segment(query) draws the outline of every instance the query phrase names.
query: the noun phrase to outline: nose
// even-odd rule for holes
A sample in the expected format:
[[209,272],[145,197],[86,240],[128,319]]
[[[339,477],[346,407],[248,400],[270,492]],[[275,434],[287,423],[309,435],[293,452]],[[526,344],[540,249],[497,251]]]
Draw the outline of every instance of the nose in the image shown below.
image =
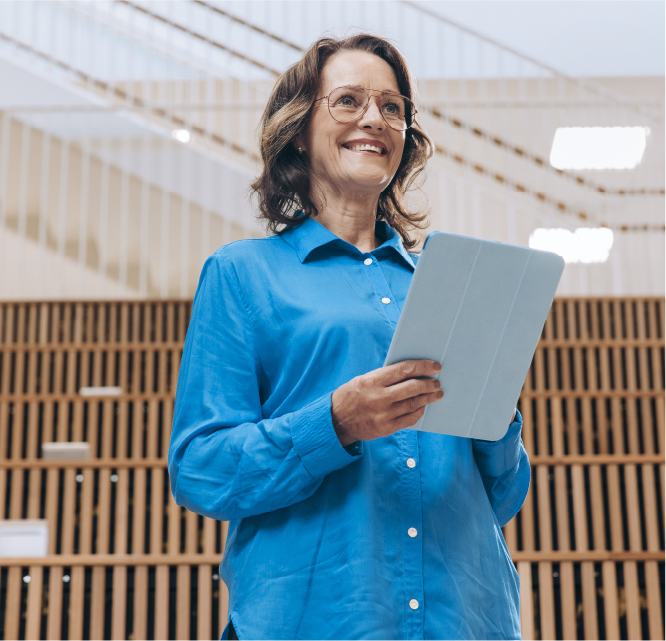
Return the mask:
[[368,107],[366,111],[358,122],[359,128],[374,129],[380,131],[386,126],[380,110],[379,104],[380,96],[371,96],[369,102]]

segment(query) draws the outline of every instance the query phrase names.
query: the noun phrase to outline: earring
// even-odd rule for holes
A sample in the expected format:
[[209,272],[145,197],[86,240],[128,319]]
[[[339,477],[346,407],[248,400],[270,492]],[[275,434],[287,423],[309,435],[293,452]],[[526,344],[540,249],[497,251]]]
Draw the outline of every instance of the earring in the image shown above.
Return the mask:
[[302,148],[300,147],[298,147],[297,150],[299,154],[302,154]]

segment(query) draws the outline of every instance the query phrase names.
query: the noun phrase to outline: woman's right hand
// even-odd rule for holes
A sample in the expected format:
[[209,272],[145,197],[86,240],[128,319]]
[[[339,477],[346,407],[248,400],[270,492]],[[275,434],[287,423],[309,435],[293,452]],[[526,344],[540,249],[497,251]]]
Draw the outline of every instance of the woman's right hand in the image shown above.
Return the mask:
[[441,369],[440,363],[428,360],[409,360],[380,368],[353,379],[333,392],[331,410],[334,428],[343,447],[359,440],[367,441],[392,434],[399,430],[413,426],[422,417],[426,405],[441,400],[444,394],[439,381],[433,378],[421,378],[435,376]]

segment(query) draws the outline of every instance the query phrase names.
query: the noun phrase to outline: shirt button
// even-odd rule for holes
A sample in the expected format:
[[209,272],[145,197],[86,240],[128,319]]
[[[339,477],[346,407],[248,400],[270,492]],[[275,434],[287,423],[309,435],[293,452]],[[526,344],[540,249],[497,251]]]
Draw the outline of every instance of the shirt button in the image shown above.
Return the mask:
[[416,599],[412,599],[411,601],[410,599],[409,605],[412,610],[417,610],[419,606],[419,604],[417,600]]
[[415,461],[413,458],[408,458],[406,462],[408,467],[410,468],[414,468],[416,466],[416,462]]
[[364,264],[367,265],[367,266],[372,264],[372,259],[370,258],[368,258],[364,260]]
[[381,302],[385,304],[388,304],[392,301],[388,298],[385,297],[381,299]]
[[408,534],[411,538],[415,538],[417,536],[417,532],[416,528],[412,528],[414,527],[410,528],[409,527]]

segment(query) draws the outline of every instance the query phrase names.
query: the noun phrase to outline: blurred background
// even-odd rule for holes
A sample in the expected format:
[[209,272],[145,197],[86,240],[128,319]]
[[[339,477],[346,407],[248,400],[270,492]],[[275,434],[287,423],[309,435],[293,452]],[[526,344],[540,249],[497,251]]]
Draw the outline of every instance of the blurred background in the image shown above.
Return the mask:
[[524,439],[533,465],[532,488],[522,512],[505,529],[506,542],[520,573],[524,638],[664,638],[664,4],[660,2],[414,2],[62,1],[0,2],[0,520],[0,630],[5,638],[217,638],[226,624],[226,590],[217,573],[227,527],[178,508],[169,494],[165,463],[179,359],[199,273],[205,259],[225,242],[263,236],[247,186],[258,171],[257,125],[274,81],[317,37],[368,31],[391,38],[405,54],[419,82],[418,116],[437,146],[423,181],[410,197],[431,207],[430,231],[440,230],[554,251],[566,257],[565,273],[519,403],[526,420]]
[[663,6],[659,3],[385,2],[51,2],[3,2],[0,6],[0,244],[3,260],[0,299],[190,298],[205,258],[225,242],[263,234],[247,196],[248,181],[258,172],[257,125],[275,78],[300,57],[307,46],[325,31],[342,34],[365,29],[391,37],[406,55],[420,83],[420,119],[438,146],[422,189],[432,208],[431,230],[439,229],[523,245],[531,242],[555,248],[569,261],[560,289],[562,295],[663,294],[664,282]]

